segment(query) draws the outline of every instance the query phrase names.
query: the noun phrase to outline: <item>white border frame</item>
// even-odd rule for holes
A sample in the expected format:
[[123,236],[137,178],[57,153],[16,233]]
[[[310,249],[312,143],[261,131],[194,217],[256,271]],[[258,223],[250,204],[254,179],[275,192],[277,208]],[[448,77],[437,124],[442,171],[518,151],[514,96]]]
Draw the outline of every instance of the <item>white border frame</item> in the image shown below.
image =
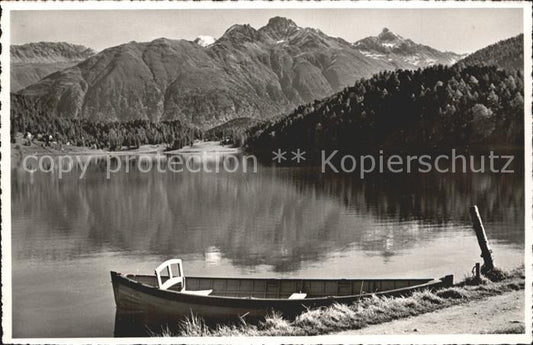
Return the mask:
[[[308,344],[313,343],[330,344],[349,343],[436,344],[484,344],[519,343],[528,344],[532,342],[532,243],[532,150],[532,84],[531,80],[532,66],[532,41],[531,37],[532,19],[532,6],[526,2],[458,2],[450,1],[442,2],[394,1],[356,2],[344,1],[302,2],[298,1],[286,2],[226,2],[220,3],[206,2],[122,2],[112,1],[60,2],[41,2],[27,1],[12,3],[2,2],[1,26],[3,33],[0,39],[3,48],[0,60],[2,71],[0,78],[2,87],[0,98],[2,105],[0,138],[2,159],[0,163],[1,172],[2,260],[2,296],[3,312],[2,319],[2,343],[29,344],[69,344],[73,343],[112,344],[130,344],[134,343],[161,344],[181,343],[186,344],[248,344],[252,341],[271,344],[298,343]],[[526,271],[525,290],[525,335],[385,335],[371,336],[365,335],[343,336],[328,335],[309,337],[216,337],[138,338],[12,338],[11,269],[11,162],[10,135],[10,67],[9,63],[10,29],[10,10],[112,10],[147,9],[278,9],[336,9],[348,8],[352,9],[407,8],[413,9],[494,8],[521,8],[523,12],[524,44],[524,103],[525,147],[524,151],[525,179],[525,267]]]

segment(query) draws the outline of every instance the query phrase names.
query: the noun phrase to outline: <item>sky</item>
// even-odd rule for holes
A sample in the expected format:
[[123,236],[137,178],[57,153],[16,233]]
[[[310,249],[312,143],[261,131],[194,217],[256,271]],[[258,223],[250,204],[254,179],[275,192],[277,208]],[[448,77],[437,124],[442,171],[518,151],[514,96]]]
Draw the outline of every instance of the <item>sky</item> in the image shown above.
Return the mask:
[[149,41],[161,37],[192,40],[201,35],[220,37],[232,24],[248,24],[257,29],[265,25],[270,17],[281,16],[292,19],[298,26],[317,28],[331,36],[341,37],[350,42],[354,42],[365,37],[378,35],[385,26],[395,33],[419,43],[425,44],[440,50],[461,53],[469,53],[503,39],[511,37],[523,32],[522,9],[487,9],[473,8],[471,9],[234,9],[200,10],[183,9],[177,10],[123,10],[15,11],[11,12],[11,44],[18,44],[42,41],[63,41],[76,44],[81,44],[99,51],[109,47],[132,41]]

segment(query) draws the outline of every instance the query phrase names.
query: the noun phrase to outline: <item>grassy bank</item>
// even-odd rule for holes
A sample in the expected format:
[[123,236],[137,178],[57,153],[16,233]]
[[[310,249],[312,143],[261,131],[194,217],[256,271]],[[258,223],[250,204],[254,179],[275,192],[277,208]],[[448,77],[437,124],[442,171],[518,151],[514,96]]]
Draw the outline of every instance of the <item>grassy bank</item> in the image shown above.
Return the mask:
[[153,335],[160,336],[303,336],[325,334],[346,330],[363,328],[369,325],[378,324],[412,316],[418,315],[461,304],[522,289],[524,288],[524,268],[506,272],[498,277],[497,281],[491,281],[485,278],[478,279],[468,278],[455,286],[434,291],[421,291],[405,297],[372,297],[363,299],[351,305],[344,305],[336,304],[330,307],[310,310],[302,314],[292,321],[285,319],[278,314],[273,314],[258,324],[249,324],[243,319],[240,324],[220,325],[214,328],[209,328],[201,318],[191,317],[179,323],[179,332],[175,334],[167,330]]

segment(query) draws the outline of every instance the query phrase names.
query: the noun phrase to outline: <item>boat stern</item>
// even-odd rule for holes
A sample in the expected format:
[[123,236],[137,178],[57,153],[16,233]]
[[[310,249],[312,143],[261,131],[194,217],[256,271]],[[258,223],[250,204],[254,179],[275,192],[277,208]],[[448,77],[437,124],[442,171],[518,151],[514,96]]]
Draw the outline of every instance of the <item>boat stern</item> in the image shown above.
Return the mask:
[[121,307],[120,302],[121,301],[120,294],[120,284],[121,274],[117,272],[113,271],[110,272],[113,291],[116,308]]

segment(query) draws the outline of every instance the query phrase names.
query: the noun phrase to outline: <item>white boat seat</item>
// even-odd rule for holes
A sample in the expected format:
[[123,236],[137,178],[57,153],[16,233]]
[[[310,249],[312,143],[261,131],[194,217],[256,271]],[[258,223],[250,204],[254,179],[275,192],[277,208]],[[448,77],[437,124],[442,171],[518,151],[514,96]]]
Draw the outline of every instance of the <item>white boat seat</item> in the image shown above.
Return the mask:
[[[206,296],[211,294],[213,290],[212,289],[206,290],[187,290],[185,285],[186,281],[184,277],[181,259],[171,259],[166,261],[161,264],[155,269],[155,273],[158,283],[159,289],[163,290],[167,290],[171,287],[175,285],[181,286],[181,290],[178,292],[185,294]],[[166,279],[163,283],[163,278],[162,273],[167,273]]]
[[305,299],[307,295],[306,293],[295,293],[291,294],[288,298],[289,299]]
[[[181,285],[182,289],[185,289],[185,283],[182,272],[182,261],[179,259],[171,259],[164,262],[158,266],[155,270],[155,274],[157,278],[159,289],[166,290],[173,286],[178,284]],[[162,272],[167,272],[167,280],[163,282]]]
[[184,289],[179,292],[181,293],[194,295],[198,295],[207,296],[211,294],[213,290],[212,289],[206,290],[186,290]]

